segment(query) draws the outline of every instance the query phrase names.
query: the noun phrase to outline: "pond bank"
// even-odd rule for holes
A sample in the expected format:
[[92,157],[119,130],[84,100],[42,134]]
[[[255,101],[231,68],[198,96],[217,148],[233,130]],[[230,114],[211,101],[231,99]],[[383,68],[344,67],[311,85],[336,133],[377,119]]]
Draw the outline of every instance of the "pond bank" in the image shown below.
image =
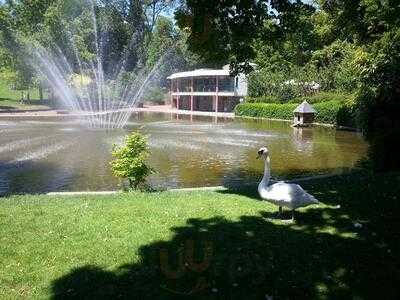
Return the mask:
[[[247,116],[245,115],[235,115],[235,113],[215,112],[192,111],[184,110],[178,110],[173,108],[169,105],[156,105],[150,106],[138,107],[131,109],[132,113],[139,112],[147,112],[162,113],[182,115],[203,116],[219,117],[230,118],[243,118],[265,120],[278,121],[283,122],[292,123],[292,120],[277,118]],[[0,117],[8,118],[13,117],[55,117],[57,116],[65,118],[72,117],[78,117],[83,115],[70,112],[72,113],[67,113],[63,111],[52,109],[30,109],[28,110],[15,110],[0,111]],[[318,126],[333,128],[340,130],[357,131],[359,129],[352,127],[329,124],[328,123],[314,122],[313,125]],[[123,109],[118,111],[124,111]]]
[[[81,191],[67,192],[69,191],[61,192],[49,192],[44,195],[51,196],[82,196],[80,195],[96,196],[109,195],[124,194],[125,192],[118,190],[113,191]],[[158,192],[162,192],[166,191],[171,192],[190,192],[213,191],[213,192],[220,191],[226,191],[230,188],[223,186],[206,186],[202,187],[183,188],[175,189],[169,189],[157,191]],[[292,179],[290,180],[284,180],[285,182],[292,183],[298,183],[310,181],[314,180],[331,178],[346,175],[347,173],[341,174],[335,173],[337,174],[331,174],[310,176]],[[348,174],[354,174],[354,171],[348,173]],[[272,183],[277,181],[271,180],[271,184]]]
[[[219,112],[218,113],[212,112],[194,111],[182,110],[178,110],[173,108],[169,105],[157,105],[155,106],[136,107],[131,109],[121,109],[117,112],[130,111],[133,113],[138,112],[170,113],[171,114],[185,115],[202,116],[209,116],[218,117],[233,118],[235,113],[231,113]],[[85,114],[70,112],[64,110],[48,109],[40,109],[36,110],[30,109],[32,110],[23,110],[9,111],[11,110],[4,111],[0,111],[0,118],[3,117],[53,117],[57,116],[68,117],[77,117],[84,116]]]

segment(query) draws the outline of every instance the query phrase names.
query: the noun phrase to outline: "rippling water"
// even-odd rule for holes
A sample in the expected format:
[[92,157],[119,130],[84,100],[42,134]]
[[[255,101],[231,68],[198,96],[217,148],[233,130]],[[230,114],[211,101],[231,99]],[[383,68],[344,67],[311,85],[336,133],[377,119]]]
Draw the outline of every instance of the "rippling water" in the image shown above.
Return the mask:
[[256,182],[262,176],[263,166],[261,161],[255,159],[257,150],[262,146],[268,146],[271,154],[272,174],[277,180],[312,174],[323,174],[340,172],[353,167],[366,152],[366,145],[358,134],[324,128],[291,128],[288,123],[268,121],[203,117],[178,116],[173,114],[141,113],[133,116],[126,129],[110,131],[86,129],[73,120],[51,119],[25,119],[9,121],[2,119],[0,123],[0,194],[15,193],[37,193],[55,191],[109,190],[118,188],[118,181],[113,178],[109,169],[110,153],[113,144],[122,142],[124,137],[129,131],[138,130],[148,136],[152,152],[150,163],[157,172],[150,177],[149,183],[156,188],[193,187],[198,186],[233,185]]

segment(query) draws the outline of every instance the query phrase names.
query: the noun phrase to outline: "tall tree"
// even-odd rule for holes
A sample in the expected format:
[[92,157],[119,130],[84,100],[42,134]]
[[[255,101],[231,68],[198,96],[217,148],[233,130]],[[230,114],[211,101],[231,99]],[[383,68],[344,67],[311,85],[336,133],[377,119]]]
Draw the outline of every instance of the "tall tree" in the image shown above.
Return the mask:
[[252,46],[255,39],[259,38],[263,32],[261,30],[266,20],[271,20],[270,26],[275,28],[274,33],[281,34],[286,31],[293,31],[298,28],[300,11],[314,10],[313,6],[304,3],[299,0],[293,1],[286,0],[260,1],[254,1],[250,0],[246,1],[235,0],[219,1],[197,0],[188,0],[182,2],[175,15],[180,28],[188,28],[190,32],[189,45],[189,49],[212,61],[229,61],[236,71],[240,70],[249,71],[252,69],[249,63],[256,55]]

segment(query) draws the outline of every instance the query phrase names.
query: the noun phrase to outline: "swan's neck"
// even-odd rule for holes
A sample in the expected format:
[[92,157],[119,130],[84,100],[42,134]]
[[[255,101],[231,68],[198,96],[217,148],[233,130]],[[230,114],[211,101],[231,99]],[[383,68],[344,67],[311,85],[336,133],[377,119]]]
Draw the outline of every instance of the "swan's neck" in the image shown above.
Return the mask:
[[265,164],[264,175],[261,182],[261,185],[266,187],[268,184],[270,180],[270,159],[268,156],[265,160]]

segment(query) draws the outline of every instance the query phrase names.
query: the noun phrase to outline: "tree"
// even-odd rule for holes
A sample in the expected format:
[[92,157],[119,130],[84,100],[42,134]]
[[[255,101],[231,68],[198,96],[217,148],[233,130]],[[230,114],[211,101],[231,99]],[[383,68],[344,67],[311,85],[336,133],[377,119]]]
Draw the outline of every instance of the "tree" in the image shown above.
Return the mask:
[[358,70],[358,79],[360,84],[357,90],[356,105],[357,103],[358,126],[362,129],[367,140],[370,144],[369,155],[373,168],[380,171],[400,169],[400,160],[397,154],[396,142],[400,133],[400,124],[398,116],[400,115],[400,104],[399,100],[400,94],[400,17],[400,7],[397,0],[371,0],[367,1],[361,0],[323,0],[320,5],[328,13],[333,21],[334,28],[350,41],[358,45],[361,49],[357,50],[354,65]]
[[136,189],[145,182],[146,178],[153,170],[148,166],[146,161],[149,155],[149,148],[147,144],[147,139],[138,132],[134,132],[126,137],[124,146],[113,145],[112,156],[116,159],[110,162],[110,163],[113,174],[117,177],[124,179],[128,179],[130,188]]
[[306,11],[313,11],[315,7],[298,1],[281,0],[267,1],[219,1],[197,0],[188,0],[183,2],[175,14],[179,28],[188,28],[190,32],[189,43],[189,49],[210,61],[219,62],[229,61],[234,71],[243,71],[247,72],[251,71],[250,60],[255,59],[256,53],[253,47],[253,42],[258,38],[265,38],[260,30],[263,26],[265,21],[270,20],[269,26],[273,28],[274,36],[268,37],[271,41],[275,36],[281,36],[286,32],[295,32],[300,26],[301,20],[297,17]]
[[166,17],[160,16],[157,20],[154,31],[151,36],[150,42],[148,43],[147,52],[147,61],[146,65],[152,67],[165,52],[171,50],[174,46],[177,39],[177,33],[174,27],[172,20]]
[[387,170],[400,170],[400,158],[397,152],[397,146],[400,135],[400,28],[382,34],[382,38],[378,40],[371,46],[370,51],[360,56],[359,61],[361,84],[357,94],[358,117],[359,125],[363,130],[367,139],[370,143],[369,153],[374,169],[382,171]]
[[329,14],[331,20],[337,34],[340,38],[359,43],[367,44],[380,38],[380,36],[395,26],[399,26],[400,22],[399,13],[400,15],[400,7],[397,0],[319,0],[320,6],[325,12]]
[[[0,70],[4,71],[3,78],[10,82],[16,90],[27,90],[34,86],[35,79],[35,72],[25,59],[27,56],[27,49],[23,46],[15,33],[16,29],[16,21],[12,17],[12,8],[4,5],[0,7],[0,57],[6,59],[1,62]],[[28,90],[27,96],[29,101],[30,96]],[[23,100],[23,95],[20,99]]]

